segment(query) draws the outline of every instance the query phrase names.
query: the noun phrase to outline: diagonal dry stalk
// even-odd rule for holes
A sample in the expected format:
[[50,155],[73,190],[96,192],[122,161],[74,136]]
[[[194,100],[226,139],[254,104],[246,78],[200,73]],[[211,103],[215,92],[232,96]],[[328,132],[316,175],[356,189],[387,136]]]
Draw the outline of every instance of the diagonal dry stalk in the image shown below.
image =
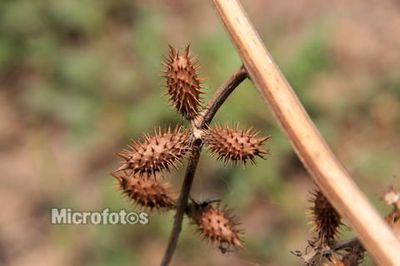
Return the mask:
[[326,143],[304,109],[293,90],[272,59],[256,31],[250,22],[238,0],[213,0],[218,15],[221,19],[239,53],[241,58],[250,77],[272,110],[281,127],[288,137],[298,156],[322,191],[342,217],[348,221],[362,243],[378,265],[400,265],[400,258],[399,254],[400,244],[389,228],[374,209],[352,179],[349,174],[337,159]]
[[175,215],[173,226],[168,244],[163,258],[161,264],[163,266],[169,265],[176,248],[181,230],[183,218],[186,211],[191,188],[199,160],[202,147],[202,140],[198,137],[196,132],[207,127],[215,115],[218,110],[232,92],[241,82],[247,78],[247,73],[243,67],[242,67],[234,73],[218,88],[210,102],[196,121],[192,123],[193,138],[191,146],[191,152],[185,174],[180,193],[178,198],[176,214]]

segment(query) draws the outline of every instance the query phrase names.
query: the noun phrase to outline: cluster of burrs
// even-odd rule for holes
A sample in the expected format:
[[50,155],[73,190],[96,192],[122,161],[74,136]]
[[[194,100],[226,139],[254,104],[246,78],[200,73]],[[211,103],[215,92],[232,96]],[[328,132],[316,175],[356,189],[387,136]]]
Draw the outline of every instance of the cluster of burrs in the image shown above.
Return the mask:
[[[178,51],[170,46],[168,56],[163,63],[165,67],[164,71],[165,83],[170,104],[187,120],[192,122],[190,129],[182,126],[170,127],[164,130],[159,128],[151,135],[146,135],[139,141],[133,141],[124,149],[117,154],[122,160],[121,164],[112,174],[117,180],[123,194],[130,200],[140,207],[149,209],[164,210],[177,209],[177,196],[170,191],[170,184],[163,178],[172,168],[176,168],[182,164],[183,159],[191,153],[194,139],[200,139],[218,159],[235,164],[241,163],[254,162],[256,157],[262,157],[269,152],[262,146],[270,137],[260,137],[252,129],[242,130],[237,127],[225,127],[221,126],[198,128],[194,125],[194,121],[201,119],[203,107],[201,96],[202,92],[201,81],[197,73],[199,65],[194,58],[190,55],[189,46],[183,51]],[[185,212],[202,236],[218,246],[223,251],[242,247],[242,231],[238,228],[239,220],[217,201],[207,201],[199,203],[191,199]]]
[[357,240],[352,242],[347,246],[342,246],[338,240],[339,232],[342,225],[342,220],[340,216],[320,190],[315,190],[309,194],[311,194],[309,201],[311,202],[311,206],[308,212],[309,216],[309,222],[313,233],[312,238],[308,241],[308,245],[304,253],[300,251],[291,252],[303,259],[304,265],[311,266],[317,265],[332,266],[336,265],[347,266],[356,266],[363,262],[365,250]]
[[[361,265],[364,259],[366,251],[357,238],[347,240],[339,241],[340,229],[343,224],[340,216],[321,191],[316,190],[311,193],[310,201],[312,205],[309,210],[310,222],[313,234],[312,238],[308,242],[305,252],[297,251],[291,252],[302,258],[304,265],[311,266],[317,265],[330,266],[356,266]],[[400,240],[400,193],[395,191],[392,186],[384,195],[383,199],[387,205],[392,206],[392,210],[385,218],[386,222]]]

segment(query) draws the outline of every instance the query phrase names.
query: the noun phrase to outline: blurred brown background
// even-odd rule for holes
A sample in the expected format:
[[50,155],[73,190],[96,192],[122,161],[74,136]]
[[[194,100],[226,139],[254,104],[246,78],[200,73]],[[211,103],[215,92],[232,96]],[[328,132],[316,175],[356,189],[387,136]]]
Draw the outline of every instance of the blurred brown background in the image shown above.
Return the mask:
[[[180,118],[167,104],[163,94],[160,59],[167,53],[167,43],[182,48],[190,43],[202,66],[201,70],[207,99],[221,82],[240,66],[240,61],[209,1],[69,0],[1,0],[0,8],[0,265],[157,265],[164,251],[174,214],[151,213],[149,225],[50,225],[50,207],[65,207],[77,210],[136,209],[120,196],[109,173],[117,164],[116,152],[127,144],[130,138],[139,138],[142,133],[152,131],[154,126],[180,123]],[[378,199],[391,183],[399,185],[400,117],[400,2],[396,0],[373,0],[333,1],[305,0],[290,1],[255,0],[242,2],[272,54],[324,136],[363,190],[383,215],[389,210]],[[272,154],[266,161],[258,160],[258,167],[226,167],[210,158],[208,152],[203,152],[192,195],[199,199],[220,198],[240,216],[246,233],[246,249],[238,254],[220,254],[217,249],[199,240],[192,227],[186,224],[172,265],[301,265],[301,261],[288,252],[297,249],[303,250],[310,234],[306,216],[307,192],[314,186],[250,81],[246,81],[229,99],[215,119],[220,122],[239,121],[243,127],[251,126],[273,136],[269,146]],[[177,191],[182,179],[183,168],[170,175]]]

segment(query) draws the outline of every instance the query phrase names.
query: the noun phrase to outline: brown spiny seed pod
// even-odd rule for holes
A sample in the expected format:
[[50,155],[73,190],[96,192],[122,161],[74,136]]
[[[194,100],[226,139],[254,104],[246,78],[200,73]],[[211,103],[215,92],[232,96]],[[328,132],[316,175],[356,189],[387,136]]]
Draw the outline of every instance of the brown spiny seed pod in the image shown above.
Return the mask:
[[196,204],[198,203],[192,203],[188,209],[188,215],[196,226],[197,225],[198,230],[202,237],[210,241],[214,244],[218,246],[222,253],[224,253],[232,248],[236,249],[239,248],[243,248],[243,241],[241,238],[242,230],[238,229],[238,225],[240,224],[235,216],[231,214],[229,210],[223,208],[215,207],[208,203]]
[[128,173],[127,171],[123,171],[123,173],[119,175],[114,175],[118,181],[120,189],[122,190],[123,195],[127,196],[131,200],[137,205],[144,208],[154,209],[160,210],[164,209],[165,210],[174,209],[176,206],[176,196],[169,191],[170,185],[166,182],[162,182],[155,178],[148,178],[144,179],[132,173]]
[[313,227],[313,231],[317,233],[317,241],[322,244],[325,245],[325,244],[330,245],[335,238],[338,232],[338,230],[341,224],[341,218],[340,216],[320,190],[316,190],[311,193],[311,197],[310,201],[314,204],[310,209],[310,222]]
[[209,128],[204,135],[204,140],[211,152],[215,154],[218,158],[226,163],[229,162],[236,164],[241,161],[245,164],[250,160],[253,164],[256,156],[263,158],[263,155],[268,153],[268,150],[264,149],[263,145],[271,136],[263,137],[257,137],[258,133],[253,131],[251,128],[246,131],[240,130],[237,125],[236,128],[223,127],[218,125],[213,128]]
[[201,102],[201,96],[202,92],[201,90],[200,79],[197,74],[199,66],[190,55],[189,44],[186,49],[181,53],[171,46],[169,46],[169,54],[163,63],[165,67],[164,74],[166,81],[166,87],[170,102],[186,119],[191,120],[198,114]]
[[128,147],[117,154],[125,160],[123,164],[114,172],[118,172],[123,170],[130,169],[136,174],[147,176],[154,175],[164,169],[168,170],[171,166],[176,167],[177,163],[180,163],[182,158],[189,149],[188,132],[180,127],[176,127],[172,131],[170,127],[163,132],[160,128],[153,136],[145,135],[141,142],[132,141],[132,142]]

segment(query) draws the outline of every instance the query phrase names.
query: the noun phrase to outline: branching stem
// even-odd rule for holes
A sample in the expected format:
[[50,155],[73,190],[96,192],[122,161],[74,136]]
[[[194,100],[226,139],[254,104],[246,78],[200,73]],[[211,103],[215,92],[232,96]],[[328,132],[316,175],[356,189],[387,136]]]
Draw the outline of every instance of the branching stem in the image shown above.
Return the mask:
[[231,77],[226,80],[218,89],[214,94],[214,95],[210,102],[201,116],[201,118],[196,128],[203,128],[207,126],[212,120],[218,110],[228,97],[241,82],[248,77],[245,68],[242,66],[241,68],[231,75]]
[[[172,230],[170,236],[166,251],[160,265],[165,266],[169,265],[175,251],[178,241],[182,226],[183,219],[187,206],[191,188],[199,160],[203,142],[200,138],[193,136],[193,139],[191,147],[191,152],[185,174],[180,193],[178,198],[177,207]],[[242,67],[232,74],[217,90],[204,111],[193,125],[193,130],[200,129],[204,129],[212,120],[218,110],[232,92],[247,76],[246,70]]]

